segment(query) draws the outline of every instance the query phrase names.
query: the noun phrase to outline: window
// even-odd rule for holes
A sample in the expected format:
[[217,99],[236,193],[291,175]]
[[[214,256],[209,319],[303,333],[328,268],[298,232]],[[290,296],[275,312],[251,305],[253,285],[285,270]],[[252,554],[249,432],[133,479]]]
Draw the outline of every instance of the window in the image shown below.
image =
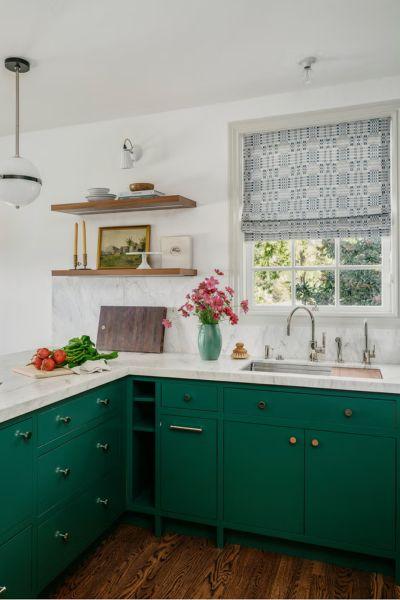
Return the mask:
[[345,239],[300,240],[286,240],[246,243],[247,265],[247,295],[254,310],[292,307],[300,304],[315,305],[338,312],[348,309],[366,309],[390,310],[390,287],[389,283],[390,249],[390,238],[372,239],[355,238]]

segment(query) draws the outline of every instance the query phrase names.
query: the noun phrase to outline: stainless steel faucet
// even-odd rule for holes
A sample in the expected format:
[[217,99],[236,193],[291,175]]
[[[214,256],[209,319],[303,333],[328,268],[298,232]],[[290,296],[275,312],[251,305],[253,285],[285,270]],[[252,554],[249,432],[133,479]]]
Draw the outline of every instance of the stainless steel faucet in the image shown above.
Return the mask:
[[310,361],[314,362],[318,361],[318,354],[325,354],[326,340],[326,335],[324,332],[322,335],[322,346],[319,348],[315,336],[315,319],[311,311],[305,305],[301,305],[294,308],[289,315],[287,319],[287,335],[290,336],[291,321],[293,316],[296,311],[301,309],[305,310],[310,317],[311,321],[311,331],[310,352],[309,357]]
[[362,362],[366,365],[371,365],[371,359],[373,359],[376,357],[375,350],[375,343],[372,350],[369,349],[368,330],[368,324],[366,319],[364,322],[364,332],[365,346],[363,351]]

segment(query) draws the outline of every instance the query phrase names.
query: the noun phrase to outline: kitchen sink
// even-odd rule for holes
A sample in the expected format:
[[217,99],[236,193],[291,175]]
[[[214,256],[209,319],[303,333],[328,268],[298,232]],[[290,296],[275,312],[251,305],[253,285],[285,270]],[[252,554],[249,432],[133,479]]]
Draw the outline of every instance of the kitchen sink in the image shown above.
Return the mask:
[[261,361],[252,361],[241,370],[255,372],[278,373],[298,374],[320,376],[330,376],[356,378],[382,379],[382,374],[380,370],[375,368],[331,366],[320,364],[312,364],[268,362],[259,360]]

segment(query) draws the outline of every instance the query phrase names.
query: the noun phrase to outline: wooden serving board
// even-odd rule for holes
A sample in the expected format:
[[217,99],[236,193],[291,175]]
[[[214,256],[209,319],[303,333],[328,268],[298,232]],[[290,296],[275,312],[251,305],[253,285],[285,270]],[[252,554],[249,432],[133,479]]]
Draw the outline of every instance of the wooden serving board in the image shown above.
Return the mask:
[[164,333],[164,327],[161,321],[166,317],[167,307],[120,306],[101,306],[96,346],[100,350],[154,353],[163,353]]
[[69,369],[62,367],[56,368],[52,371],[41,371],[37,369],[32,365],[27,365],[13,368],[13,372],[24,375],[29,377],[38,379],[69,375],[75,374]]

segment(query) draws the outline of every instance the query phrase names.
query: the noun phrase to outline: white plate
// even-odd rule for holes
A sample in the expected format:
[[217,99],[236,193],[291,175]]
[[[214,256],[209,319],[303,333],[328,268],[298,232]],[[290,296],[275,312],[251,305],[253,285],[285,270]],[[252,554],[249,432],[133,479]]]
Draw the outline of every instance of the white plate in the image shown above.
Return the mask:
[[104,188],[98,187],[100,188],[90,188],[87,190],[89,195],[94,195],[102,193],[109,193],[110,189],[111,188]]

